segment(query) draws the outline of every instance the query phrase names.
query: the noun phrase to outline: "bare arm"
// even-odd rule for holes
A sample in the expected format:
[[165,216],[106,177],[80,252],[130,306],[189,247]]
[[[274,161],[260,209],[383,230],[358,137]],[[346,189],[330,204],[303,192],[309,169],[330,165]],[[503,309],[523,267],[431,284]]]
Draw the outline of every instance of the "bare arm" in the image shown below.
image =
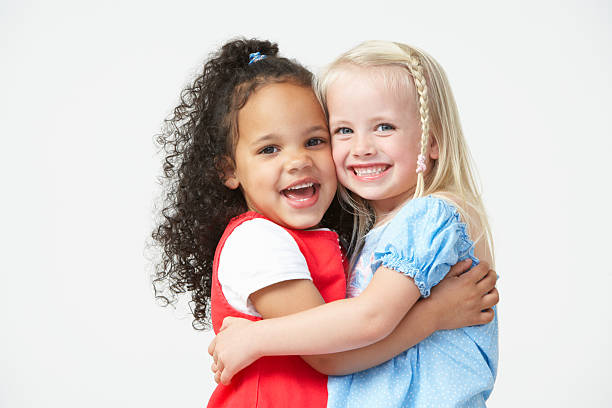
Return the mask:
[[[429,299],[420,301],[414,307],[401,321],[399,325],[391,335],[376,343],[364,348],[331,354],[303,356],[306,362],[322,373],[338,375],[362,370],[382,363],[422,340],[436,330],[460,327],[472,324],[480,324],[492,318],[492,312],[481,312],[497,302],[497,292],[485,295],[495,287],[494,271],[489,271],[486,265],[480,266],[459,277],[458,275],[469,267],[469,261],[454,266],[447,279],[438,285]],[[258,311],[266,318],[277,317],[311,308],[323,303],[323,300],[311,281],[300,280],[282,282],[263,289],[251,295],[251,299]],[[232,326],[233,331],[225,331],[221,337],[214,340],[209,350],[215,350],[218,358],[219,348],[232,351],[232,355],[243,357],[245,353],[258,357],[257,353],[251,354],[256,348],[252,341],[246,342],[242,341],[245,335],[252,340],[257,334],[240,332],[240,327],[247,322],[236,323],[240,319],[226,319],[225,327]],[[239,368],[227,368],[214,366],[213,371],[217,372],[216,380],[227,383],[233,374],[251,362],[247,356],[246,363],[238,363]],[[271,337],[269,333],[267,339],[274,339],[274,342],[267,341],[268,346],[276,347],[278,342],[294,341],[289,335],[285,340]],[[283,350],[272,353],[263,351],[261,355],[276,354],[284,354]],[[344,330],[335,323],[333,332]],[[321,328],[317,324],[315,332],[320,332]],[[250,351],[243,351],[245,344]],[[222,356],[220,363],[227,360]],[[215,349],[215,342],[221,346]],[[301,345],[293,345],[296,350]],[[223,370],[224,378],[219,375]],[[486,275],[489,279],[482,279]]]
[[[306,355],[332,353],[367,346],[385,337],[390,333],[419,298],[420,293],[413,280],[393,270],[381,267],[377,271],[365,290],[356,298],[338,300],[287,316],[261,320],[249,324],[245,321],[235,322],[236,319],[226,318],[220,331],[210,344],[208,350],[214,360],[215,381],[228,384],[233,375],[262,356],[287,355]],[[295,280],[272,285],[250,296],[259,312],[265,316],[267,307],[262,308],[262,304],[267,304],[275,288],[282,292],[284,299],[302,299],[311,300],[321,296],[312,283],[306,280]],[[305,296],[297,295],[306,292]],[[228,326],[228,322],[235,323]]]
[[437,330],[452,329],[490,322],[494,316],[492,308],[499,300],[498,292],[495,288],[496,274],[486,263],[477,266],[467,273],[459,276],[463,271],[462,267],[468,267],[472,263],[468,260],[454,266],[445,279],[434,288],[429,298],[419,300],[406,315],[391,334],[382,340],[367,347],[331,354],[302,356],[315,370],[328,375],[344,375],[367,369],[382,363],[392,358],[423,340]]
[[[379,267],[367,287],[358,297],[331,302],[288,316],[259,321],[252,325],[252,341],[257,357],[268,355],[295,355],[332,353],[366,346],[380,340],[389,335],[421,295],[411,278],[386,267]],[[316,291],[313,285],[310,290]]]

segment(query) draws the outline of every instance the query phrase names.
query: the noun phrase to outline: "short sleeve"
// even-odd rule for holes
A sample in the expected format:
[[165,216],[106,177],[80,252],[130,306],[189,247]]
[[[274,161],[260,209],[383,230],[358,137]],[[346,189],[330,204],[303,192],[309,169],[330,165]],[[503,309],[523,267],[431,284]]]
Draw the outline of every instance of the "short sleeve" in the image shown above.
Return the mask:
[[460,261],[470,257],[475,264],[479,261],[473,256],[474,246],[468,235],[466,223],[461,222],[460,216],[456,208],[442,199],[430,196],[409,201],[387,225],[374,252],[372,267],[374,273],[381,265],[412,277],[423,297],[429,296],[431,289],[443,279],[453,265]]
[[256,218],[244,222],[234,229],[224,244],[219,260],[218,277],[224,295],[229,304],[238,311],[252,315],[259,316],[249,299],[250,295],[256,291],[279,282],[297,279],[305,279],[312,280],[306,261],[297,244],[293,238],[285,229],[270,221],[262,218]]

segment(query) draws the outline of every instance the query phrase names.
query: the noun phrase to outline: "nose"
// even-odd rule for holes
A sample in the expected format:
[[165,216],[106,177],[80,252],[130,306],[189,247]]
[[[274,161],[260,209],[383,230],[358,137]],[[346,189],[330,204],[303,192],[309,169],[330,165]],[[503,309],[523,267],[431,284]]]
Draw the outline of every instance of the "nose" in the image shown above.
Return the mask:
[[313,164],[312,158],[307,150],[298,150],[300,151],[291,152],[287,159],[286,163],[286,167],[287,171],[292,172],[297,172],[312,166]]
[[374,155],[376,150],[372,136],[367,134],[361,133],[355,133],[351,139],[351,154],[355,157],[366,157]]

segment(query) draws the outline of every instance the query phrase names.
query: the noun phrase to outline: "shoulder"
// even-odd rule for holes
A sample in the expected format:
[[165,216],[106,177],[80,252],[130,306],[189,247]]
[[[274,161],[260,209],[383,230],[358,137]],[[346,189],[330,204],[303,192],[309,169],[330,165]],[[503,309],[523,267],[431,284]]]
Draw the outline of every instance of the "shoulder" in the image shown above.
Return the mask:
[[431,288],[439,282],[446,274],[452,265],[471,255],[473,245],[467,233],[465,224],[460,220],[460,216],[456,208],[446,200],[439,197],[429,196],[412,200],[404,205],[389,224],[374,253],[373,269],[384,266],[402,273],[412,278],[424,297],[428,296]]
[[427,196],[413,199],[406,203],[402,207],[389,223],[385,229],[391,233],[398,230],[404,231],[429,229],[443,223],[450,221],[460,221],[460,216],[455,206],[445,199],[435,196]]
[[376,252],[384,252],[393,247],[411,254],[412,258],[420,254],[426,254],[430,255],[444,248],[460,245],[462,252],[473,245],[469,237],[466,224],[462,222],[460,214],[456,207],[447,200],[436,196],[428,196],[411,200],[402,207],[390,222],[386,225],[378,241]]
[[257,316],[259,315],[250,302],[249,295],[263,288],[282,281],[297,279],[311,279],[307,263],[296,242],[289,232],[282,227],[264,218],[253,218],[245,220],[234,228],[222,247],[218,267],[218,279],[225,297],[230,305],[239,311]]
[[254,218],[245,221],[236,227],[227,238],[221,250],[219,265],[226,272],[229,266],[232,270],[247,269],[254,273],[269,273],[273,270],[302,270],[306,267],[306,260],[296,240],[286,229],[271,221],[264,218]]
[[487,227],[486,215],[483,216],[484,208],[463,200],[453,193],[445,192],[434,193],[442,199],[448,202],[455,208],[457,213],[456,218],[465,225],[467,233],[474,244],[474,253],[480,261],[485,261],[491,265],[493,265],[492,251],[487,233]]
[[227,253],[241,253],[243,256],[250,253],[255,255],[270,252],[284,251],[300,253],[299,248],[295,240],[287,230],[271,221],[264,218],[254,218],[245,221],[236,227],[227,238],[222,250],[221,256],[227,257]]
[[457,212],[456,206],[452,203],[455,203],[446,196],[430,195],[431,196],[422,197],[414,199],[405,205],[407,212],[412,213],[419,213],[417,214],[429,213],[448,216],[453,215]]

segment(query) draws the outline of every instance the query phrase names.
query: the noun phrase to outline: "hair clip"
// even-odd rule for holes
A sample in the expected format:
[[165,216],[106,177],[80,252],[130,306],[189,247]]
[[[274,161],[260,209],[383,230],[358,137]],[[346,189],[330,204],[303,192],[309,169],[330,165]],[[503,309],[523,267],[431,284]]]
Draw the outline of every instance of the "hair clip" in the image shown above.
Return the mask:
[[421,154],[419,154],[417,160],[417,164],[416,173],[424,173],[426,169],[425,159],[425,155]]
[[266,58],[266,55],[259,52],[254,52],[256,53],[250,53],[249,56],[250,59],[248,65],[250,65],[255,62],[262,60]]

